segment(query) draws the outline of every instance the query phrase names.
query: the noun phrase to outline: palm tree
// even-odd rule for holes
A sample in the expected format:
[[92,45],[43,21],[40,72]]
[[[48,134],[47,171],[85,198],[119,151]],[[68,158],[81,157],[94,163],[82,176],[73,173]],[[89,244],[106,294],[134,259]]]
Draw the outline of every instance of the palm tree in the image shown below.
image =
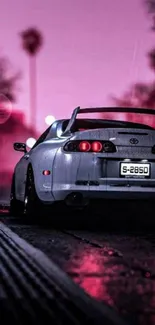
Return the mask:
[[30,67],[29,65],[30,85],[30,101],[31,119],[31,123],[34,129],[35,127],[36,129],[36,112],[37,108],[36,101],[37,97],[36,88],[36,56],[40,49],[43,43],[43,39],[42,35],[38,29],[33,27],[25,30],[20,33],[20,35],[22,39],[22,46],[24,50],[25,50],[29,57],[29,61]]

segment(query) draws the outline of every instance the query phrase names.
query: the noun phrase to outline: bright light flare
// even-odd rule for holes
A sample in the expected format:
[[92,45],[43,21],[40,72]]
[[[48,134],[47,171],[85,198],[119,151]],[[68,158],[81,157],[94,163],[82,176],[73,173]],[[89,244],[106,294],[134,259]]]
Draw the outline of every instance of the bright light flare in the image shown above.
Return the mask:
[[47,125],[51,125],[55,120],[55,117],[51,115],[48,115],[47,117],[46,115],[45,122]]
[[28,138],[26,142],[26,145],[30,148],[32,148],[36,142],[36,139],[32,138]]

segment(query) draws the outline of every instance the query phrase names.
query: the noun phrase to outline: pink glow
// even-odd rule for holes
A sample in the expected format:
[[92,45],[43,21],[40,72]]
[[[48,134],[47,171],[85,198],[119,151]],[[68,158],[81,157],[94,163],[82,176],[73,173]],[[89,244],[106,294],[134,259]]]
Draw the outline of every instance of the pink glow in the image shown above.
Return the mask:
[[141,0],[95,0],[46,0],[42,2],[41,0],[29,0],[25,1],[15,0],[11,2],[8,0],[1,0],[0,23],[1,37],[0,35],[1,53],[8,55],[15,68],[23,70],[23,79],[21,82],[21,93],[19,93],[17,106],[23,109],[29,119],[29,95],[28,60],[26,55],[20,47],[20,40],[18,34],[21,30],[30,26],[36,26],[43,32],[45,39],[44,46],[38,57],[38,113],[37,121],[39,130],[43,130],[46,126],[44,119],[46,115],[51,114],[57,118],[69,116],[73,108],[78,105],[85,106],[101,105],[110,104],[108,96],[112,93],[118,95],[123,93],[133,81],[140,80],[144,81],[152,79],[153,76],[148,67],[146,56],[147,51],[154,45],[154,37],[149,30],[151,23],[146,14]]
[[[24,78],[19,82],[20,90],[18,94],[17,103],[11,107],[13,114],[7,122],[0,125],[1,135],[4,131],[5,137],[1,137],[1,163],[9,176],[0,175],[1,183],[10,184],[10,177],[12,169],[19,158],[19,153],[13,152],[12,141],[25,141],[29,137],[33,137],[32,130],[24,126],[25,122],[21,120],[25,117],[26,122],[30,121],[29,102],[29,60],[22,48],[19,33],[28,27],[35,26],[43,33],[45,39],[43,47],[37,58],[37,84],[38,94],[37,127],[40,133],[47,127],[45,120],[46,115],[52,115],[57,119],[70,116],[73,109],[77,106],[86,107],[112,105],[108,95],[122,95],[134,81],[152,81],[153,75],[148,66],[146,54],[154,45],[154,36],[150,31],[151,22],[146,15],[142,0],[73,0],[44,0],[29,0],[25,1],[15,0],[11,2],[7,0],[1,0],[0,21],[0,46],[0,56],[8,56],[15,71],[21,70]],[[15,136],[7,131],[13,117],[14,121]],[[16,117],[16,110],[18,106],[24,114]],[[7,149],[11,156],[8,160]],[[5,132],[9,134],[7,140],[5,136]],[[16,124],[18,118],[19,125]]]

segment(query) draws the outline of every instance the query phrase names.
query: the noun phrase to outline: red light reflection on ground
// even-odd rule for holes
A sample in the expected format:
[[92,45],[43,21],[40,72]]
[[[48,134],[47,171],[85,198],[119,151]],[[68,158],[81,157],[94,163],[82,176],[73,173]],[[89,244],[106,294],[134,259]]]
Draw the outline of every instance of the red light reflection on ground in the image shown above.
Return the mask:
[[[114,250],[109,247],[99,249],[84,247],[81,250],[79,249],[66,264],[65,269],[71,278],[91,296],[97,300],[102,302],[114,308],[121,315],[129,319],[133,317],[137,320],[137,324],[142,325],[155,325],[155,282],[152,276],[152,272],[150,271],[142,272],[146,260],[139,256],[130,262],[129,266],[121,256],[116,256]],[[146,267],[153,269],[155,264],[154,259],[154,253],[153,256],[148,258]],[[132,264],[133,270],[131,267]]]
[[116,272],[120,273],[121,269],[121,265],[118,266],[114,265],[115,266],[109,265],[108,267],[109,258],[111,258],[111,252],[113,251],[109,250],[110,256],[103,256],[100,252],[93,248],[80,252],[79,251],[77,257],[73,258],[73,262],[70,262],[67,266],[68,272],[74,280],[77,283],[90,295],[96,299],[104,301],[109,305],[113,306],[114,304],[113,300],[108,291],[108,285],[111,280],[111,276]]
[[5,209],[0,209],[0,214],[8,214],[9,210],[7,209],[3,210]]

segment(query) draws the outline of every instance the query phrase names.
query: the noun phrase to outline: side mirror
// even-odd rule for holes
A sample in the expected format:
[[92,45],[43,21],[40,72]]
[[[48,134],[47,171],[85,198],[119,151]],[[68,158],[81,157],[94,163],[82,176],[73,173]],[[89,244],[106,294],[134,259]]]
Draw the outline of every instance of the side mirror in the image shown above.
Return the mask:
[[27,152],[26,145],[25,143],[23,143],[17,142],[13,144],[13,146],[14,150],[26,153]]

